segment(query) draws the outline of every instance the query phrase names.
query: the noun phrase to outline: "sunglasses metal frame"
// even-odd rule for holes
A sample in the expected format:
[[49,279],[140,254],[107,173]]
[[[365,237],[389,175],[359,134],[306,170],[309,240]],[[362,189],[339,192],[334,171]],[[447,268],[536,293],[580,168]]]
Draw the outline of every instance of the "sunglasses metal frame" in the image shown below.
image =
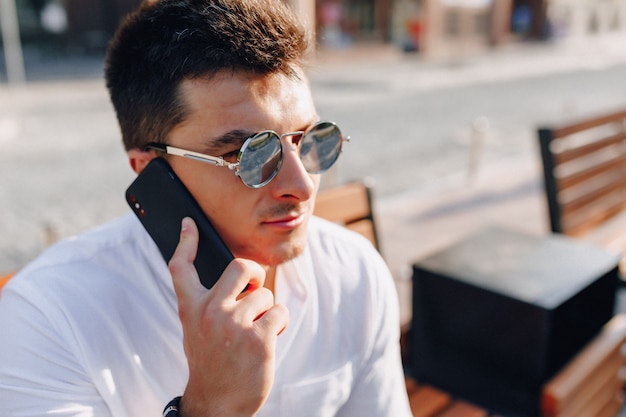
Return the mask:
[[[282,155],[283,151],[282,138],[292,136],[300,136],[301,138],[296,145],[299,153],[304,138],[307,134],[317,127],[322,124],[329,123],[333,125],[339,132],[339,148],[337,157],[342,151],[342,142],[350,142],[350,137],[341,135],[341,131],[334,122],[324,121],[319,121],[306,130],[289,132],[281,134],[271,130],[264,130],[258,132],[246,139],[239,152],[238,157],[238,161],[234,163],[228,162],[222,157],[218,157],[173,146],[161,143],[151,142],[145,146],[145,150],[155,150],[171,155],[179,156],[222,167],[226,167],[237,175],[244,184],[250,188],[261,188],[270,182],[278,172],[282,163]],[[273,134],[278,140],[280,148],[281,156],[280,160],[271,176],[260,184],[250,185],[242,179],[240,173],[240,160],[243,153],[251,142],[260,135],[269,133]]]

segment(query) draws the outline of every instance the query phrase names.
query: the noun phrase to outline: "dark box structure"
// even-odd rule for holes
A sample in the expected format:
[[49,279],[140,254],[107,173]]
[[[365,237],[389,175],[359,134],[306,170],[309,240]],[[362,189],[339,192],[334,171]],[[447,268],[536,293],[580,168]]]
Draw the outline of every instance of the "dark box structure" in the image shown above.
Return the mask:
[[410,342],[409,369],[420,382],[431,384],[502,415],[511,416],[538,416],[541,386],[588,342],[613,315],[618,274],[619,256],[593,245],[557,235],[539,237],[491,226],[413,265],[413,317]]

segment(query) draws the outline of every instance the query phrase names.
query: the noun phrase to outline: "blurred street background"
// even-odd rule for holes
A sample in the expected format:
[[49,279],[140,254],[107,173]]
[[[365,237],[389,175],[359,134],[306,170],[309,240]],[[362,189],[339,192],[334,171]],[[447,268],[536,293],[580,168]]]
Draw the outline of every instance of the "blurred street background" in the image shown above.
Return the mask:
[[[320,117],[336,121],[350,138],[337,166],[324,176],[323,186],[366,177],[374,186],[374,202],[383,254],[396,278],[402,306],[410,306],[410,264],[487,224],[498,224],[535,234],[549,233],[536,128],[626,107],[626,0],[291,0],[306,21],[317,28],[319,47],[309,73]],[[20,268],[54,241],[68,237],[128,212],[123,193],[135,176],[127,162],[116,121],[102,78],[105,46],[121,16],[138,4],[140,0],[0,0],[2,47],[0,51],[0,275]],[[404,308],[402,322],[408,320],[410,312]]]

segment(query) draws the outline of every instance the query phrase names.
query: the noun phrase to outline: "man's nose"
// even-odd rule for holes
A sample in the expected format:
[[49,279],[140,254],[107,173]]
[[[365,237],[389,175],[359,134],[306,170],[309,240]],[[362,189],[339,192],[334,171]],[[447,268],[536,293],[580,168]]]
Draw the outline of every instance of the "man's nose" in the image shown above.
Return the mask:
[[312,175],[307,172],[300,158],[298,142],[290,140],[283,140],[283,159],[282,164],[275,178],[269,184],[272,188],[272,192],[276,198],[295,198],[301,201],[307,201],[313,196],[316,185]]

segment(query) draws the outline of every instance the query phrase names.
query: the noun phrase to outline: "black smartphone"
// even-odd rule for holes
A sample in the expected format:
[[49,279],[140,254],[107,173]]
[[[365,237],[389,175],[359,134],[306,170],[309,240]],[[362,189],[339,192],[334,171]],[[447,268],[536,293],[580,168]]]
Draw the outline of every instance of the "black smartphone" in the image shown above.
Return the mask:
[[164,158],[154,158],[141,172],[126,191],[126,200],[158,247],[165,261],[169,262],[178,244],[180,237],[181,222],[184,217],[191,217],[195,222],[199,231],[199,242],[197,255],[194,263],[202,284],[209,289],[215,284],[227,266],[234,258],[229,250],[191,194],[171,168]]

